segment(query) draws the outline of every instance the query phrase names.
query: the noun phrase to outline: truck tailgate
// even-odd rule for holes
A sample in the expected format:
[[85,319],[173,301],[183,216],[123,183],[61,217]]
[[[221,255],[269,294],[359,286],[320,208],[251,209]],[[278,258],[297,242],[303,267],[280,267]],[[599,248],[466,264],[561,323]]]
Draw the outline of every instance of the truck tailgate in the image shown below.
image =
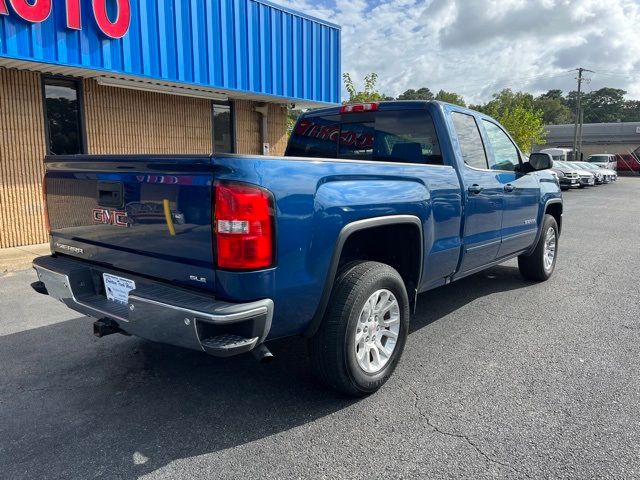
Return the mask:
[[47,157],[47,172],[44,185],[53,246],[56,252],[108,266],[114,269],[160,279],[184,286],[214,291],[215,275],[213,254],[212,209],[213,166],[210,156],[167,157],[157,156],[78,156],[74,157]]

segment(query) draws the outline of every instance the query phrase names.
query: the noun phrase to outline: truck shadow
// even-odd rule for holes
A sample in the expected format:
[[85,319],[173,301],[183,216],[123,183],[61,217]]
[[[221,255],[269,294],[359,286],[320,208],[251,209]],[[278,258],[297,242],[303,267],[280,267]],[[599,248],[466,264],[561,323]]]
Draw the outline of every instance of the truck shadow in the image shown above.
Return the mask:
[[[250,355],[227,360],[211,358],[199,353],[118,336],[97,340],[90,335],[90,319],[78,318],[49,326],[0,337],[0,461],[6,479],[58,477],[85,478],[96,476],[131,478],[150,473],[176,460],[220,451],[257,441],[351,407],[358,400],[343,397],[318,385],[310,375],[304,340],[275,341],[271,345],[278,361],[266,366],[257,365]],[[489,271],[421,296],[418,314],[413,324],[413,331],[423,328],[476,298],[493,292],[522,288],[527,285],[512,267],[498,267]]]
[[500,265],[445,286],[419,295],[417,308],[410,327],[410,334],[425,327],[477,299],[498,292],[505,292],[525,288],[536,283],[523,279],[517,267]]

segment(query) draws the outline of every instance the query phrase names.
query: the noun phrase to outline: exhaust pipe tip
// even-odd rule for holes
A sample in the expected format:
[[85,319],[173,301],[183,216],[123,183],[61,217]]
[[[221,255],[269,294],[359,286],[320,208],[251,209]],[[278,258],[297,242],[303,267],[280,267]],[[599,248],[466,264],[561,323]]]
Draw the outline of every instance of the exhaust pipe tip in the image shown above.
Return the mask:
[[264,344],[260,344],[252,350],[252,354],[260,364],[266,364],[270,363],[275,359],[274,355],[270,351]]

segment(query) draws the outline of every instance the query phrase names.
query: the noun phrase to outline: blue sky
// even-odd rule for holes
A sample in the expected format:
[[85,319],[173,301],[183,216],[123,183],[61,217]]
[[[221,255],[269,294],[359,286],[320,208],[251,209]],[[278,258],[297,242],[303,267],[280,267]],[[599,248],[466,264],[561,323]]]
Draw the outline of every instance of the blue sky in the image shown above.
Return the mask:
[[496,91],[506,87],[538,93],[554,88],[575,89],[575,75],[567,70],[581,66],[597,72],[588,76],[587,90],[610,86],[626,89],[630,98],[640,99],[640,0],[350,0],[337,2],[332,0],[272,0],[277,3],[342,25],[343,71],[352,73],[357,81],[370,71],[378,72],[380,89],[390,95],[396,95],[409,88],[429,87],[433,91],[444,89],[460,93],[471,103],[485,101]]

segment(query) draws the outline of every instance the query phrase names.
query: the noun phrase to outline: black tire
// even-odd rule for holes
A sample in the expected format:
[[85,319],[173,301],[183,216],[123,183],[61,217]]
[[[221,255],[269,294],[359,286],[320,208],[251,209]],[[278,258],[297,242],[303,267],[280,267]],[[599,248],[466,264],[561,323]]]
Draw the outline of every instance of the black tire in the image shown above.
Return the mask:
[[[557,223],[553,215],[545,214],[542,228],[542,232],[534,250],[530,255],[525,255],[518,257],[518,264],[521,275],[526,279],[534,281],[545,281],[549,279],[555,270],[558,255],[559,233]],[[550,229],[553,229],[555,236],[555,254],[552,262],[549,268],[546,267],[544,258],[545,252],[545,243]]]
[[[387,265],[374,262],[355,262],[348,265],[337,275],[328,308],[319,330],[309,341],[309,350],[312,369],[320,381],[329,387],[349,395],[361,397],[374,393],[385,384],[395,370],[403,351],[408,333],[410,313],[409,302],[404,281],[396,270]],[[358,363],[356,356],[355,337],[360,314],[367,300],[380,289],[387,289],[393,294],[398,302],[400,316],[398,337],[394,350],[385,366],[378,372],[374,374],[367,373]]]

